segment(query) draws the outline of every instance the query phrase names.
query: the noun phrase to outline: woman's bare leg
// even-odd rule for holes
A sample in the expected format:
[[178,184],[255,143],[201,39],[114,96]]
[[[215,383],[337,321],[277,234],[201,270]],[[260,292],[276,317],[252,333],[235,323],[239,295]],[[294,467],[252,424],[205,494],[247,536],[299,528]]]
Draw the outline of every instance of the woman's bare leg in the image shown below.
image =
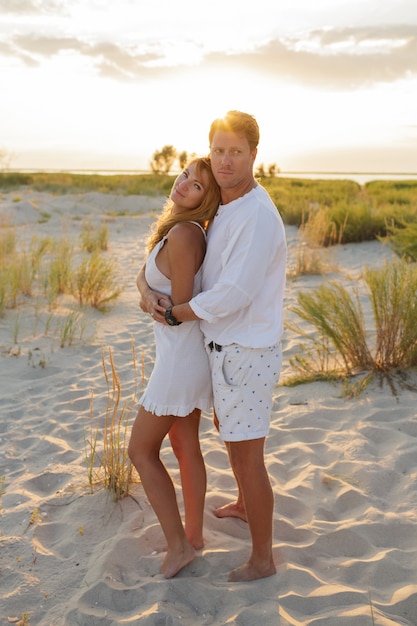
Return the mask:
[[173,450],[178,460],[180,472],[185,512],[185,531],[188,539],[195,549],[200,549],[204,546],[203,533],[203,520],[207,478],[205,465],[201,450],[199,439],[199,428],[201,413],[200,409],[195,409],[189,416],[177,419],[168,432]]
[[167,578],[173,577],[186,565],[192,561],[195,555],[194,548],[187,539],[178,509],[175,491],[172,481],[165,467],[160,458],[160,449],[164,438],[177,418],[170,416],[157,416],[140,407],[132,429],[128,452],[131,460],[139,473],[143,486],[151,505],[157,516],[167,541],[167,553],[161,567],[161,573]]

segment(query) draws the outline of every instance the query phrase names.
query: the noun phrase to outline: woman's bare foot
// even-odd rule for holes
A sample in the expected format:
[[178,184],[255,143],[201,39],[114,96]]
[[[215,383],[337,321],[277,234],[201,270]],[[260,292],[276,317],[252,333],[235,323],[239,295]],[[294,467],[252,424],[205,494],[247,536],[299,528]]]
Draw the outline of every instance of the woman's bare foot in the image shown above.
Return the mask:
[[195,550],[199,550],[203,549],[204,545],[204,541],[203,537],[195,537],[189,536],[187,535],[188,540],[191,544]]
[[166,579],[172,578],[183,568],[191,562],[192,562],[195,556],[195,552],[193,547],[188,541],[181,552],[177,552],[168,550],[163,562],[160,570]]
[[276,574],[276,568],[273,562],[266,567],[256,567],[249,562],[232,571],[229,575],[228,580],[230,582],[247,582],[271,576]]
[[[195,550],[200,550],[204,548],[204,541],[203,537],[194,537],[190,535],[186,534],[187,538],[189,542]],[[157,552],[167,552],[169,547],[165,544],[162,549],[157,550]]]
[[232,517],[238,518],[243,521],[247,522],[246,512],[244,506],[237,502],[233,502],[235,503],[230,503],[217,508],[213,511],[215,516],[219,518]]

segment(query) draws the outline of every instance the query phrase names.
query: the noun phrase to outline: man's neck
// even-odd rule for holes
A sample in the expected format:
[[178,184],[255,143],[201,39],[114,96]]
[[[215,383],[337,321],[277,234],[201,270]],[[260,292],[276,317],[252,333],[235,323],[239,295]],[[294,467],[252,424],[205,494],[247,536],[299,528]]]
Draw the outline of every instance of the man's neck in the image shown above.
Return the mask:
[[256,180],[252,177],[250,180],[242,181],[242,184],[236,185],[235,187],[228,189],[221,189],[221,204],[227,204],[239,198],[244,196],[257,186]]

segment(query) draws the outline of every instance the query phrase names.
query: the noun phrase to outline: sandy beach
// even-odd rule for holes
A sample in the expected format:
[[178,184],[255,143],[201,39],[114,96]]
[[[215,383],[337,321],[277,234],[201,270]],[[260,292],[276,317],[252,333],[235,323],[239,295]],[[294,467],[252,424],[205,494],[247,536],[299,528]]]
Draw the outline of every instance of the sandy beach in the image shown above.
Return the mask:
[[[15,228],[19,239],[29,239],[32,235],[79,238],[84,218],[99,224],[105,219],[109,232],[109,255],[116,261],[125,289],[108,313],[85,311],[86,327],[83,339],[61,349],[55,332],[45,333],[45,321],[33,302],[7,313],[0,321],[0,477],[5,477],[0,502],[0,624],[24,624],[34,626],[109,626],[125,624],[147,626],[417,626],[417,392],[403,387],[395,398],[387,385],[372,384],[357,398],[345,399],[340,386],[320,382],[291,387],[277,386],[270,434],[267,441],[266,459],[275,494],[274,547],[278,575],[250,583],[227,583],[228,572],[246,560],[250,546],[248,527],[241,519],[216,519],[212,509],[235,498],[236,489],[224,447],[207,414],[202,421],[201,440],[209,477],[205,513],[205,545],[193,562],[168,582],[159,574],[164,538],[139,482],[132,487],[132,496],[114,503],[103,488],[90,489],[85,456],[85,436],[90,424],[90,405],[92,393],[95,417],[106,411],[107,389],[102,363],[102,349],[112,351],[124,394],[139,396],[153,365],[154,349],[151,318],[140,312],[135,277],[143,262],[147,231],[164,199],[138,196],[125,197],[99,194],[58,195],[29,191],[0,193],[0,225]],[[365,266],[371,266],[392,255],[379,241],[335,247],[331,254],[337,268],[332,275],[354,283]],[[286,308],[295,302],[297,291],[318,284],[320,277],[305,276],[287,283]],[[289,358],[297,348],[297,336],[285,333],[283,378],[290,372]],[[179,472],[168,444],[162,454],[179,490]],[[295,248],[296,228],[287,228],[290,261]],[[53,315],[64,315],[73,305],[63,298]],[[135,345],[140,372],[136,377],[132,363],[132,339]],[[409,379],[417,384],[417,374]]]

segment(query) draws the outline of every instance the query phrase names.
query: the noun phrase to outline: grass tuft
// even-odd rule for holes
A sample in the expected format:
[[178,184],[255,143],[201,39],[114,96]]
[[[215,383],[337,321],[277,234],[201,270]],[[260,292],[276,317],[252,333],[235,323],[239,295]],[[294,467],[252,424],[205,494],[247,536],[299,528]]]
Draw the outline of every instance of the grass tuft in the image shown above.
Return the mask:
[[98,231],[89,220],[88,222],[83,222],[80,237],[81,249],[82,249],[89,253],[93,253],[95,251],[107,251],[108,247],[108,228],[106,224],[102,223]]
[[118,284],[118,280],[115,275],[115,265],[113,261],[106,258],[96,250],[91,255],[88,259],[84,259],[80,265],[75,271],[73,283],[73,294],[77,299],[81,306],[88,304],[101,311],[105,311],[110,303],[116,300],[124,289]]
[[399,226],[392,225],[387,228],[388,234],[386,237],[381,237],[381,240],[389,246],[399,257],[403,257],[407,260],[413,262],[417,262],[417,223],[413,223],[403,224]]
[[[104,418],[104,425],[100,426],[100,420],[94,420],[93,413],[94,398],[92,394],[90,401],[90,427],[89,438],[85,436],[86,458],[90,488],[92,493],[96,484],[101,484],[109,490],[113,500],[117,501],[129,495],[129,490],[133,480],[133,468],[128,455],[128,435],[130,431],[131,418],[136,405],[136,391],[129,397],[123,400],[122,386],[115,366],[112,349],[108,348],[108,363],[103,346],[102,353],[102,365],[107,387],[107,405]],[[136,356],[134,342],[132,338],[132,356],[136,390]]]
[[[403,260],[398,260],[392,263],[387,263],[380,269],[365,269],[364,276],[367,297],[373,314],[374,324],[373,328],[366,328],[359,290],[356,286],[350,292],[342,284],[335,282],[323,284],[311,291],[298,293],[297,304],[290,309],[308,325],[308,331],[296,323],[288,323],[287,327],[301,335],[306,344],[300,346],[301,353],[289,360],[303,380],[332,377],[347,378],[366,371],[365,377],[356,385],[356,390],[364,388],[375,374],[387,380],[393,392],[395,391],[391,373],[417,366],[417,268]],[[311,327],[317,331],[311,333]],[[294,376],[290,382],[294,385]]]

